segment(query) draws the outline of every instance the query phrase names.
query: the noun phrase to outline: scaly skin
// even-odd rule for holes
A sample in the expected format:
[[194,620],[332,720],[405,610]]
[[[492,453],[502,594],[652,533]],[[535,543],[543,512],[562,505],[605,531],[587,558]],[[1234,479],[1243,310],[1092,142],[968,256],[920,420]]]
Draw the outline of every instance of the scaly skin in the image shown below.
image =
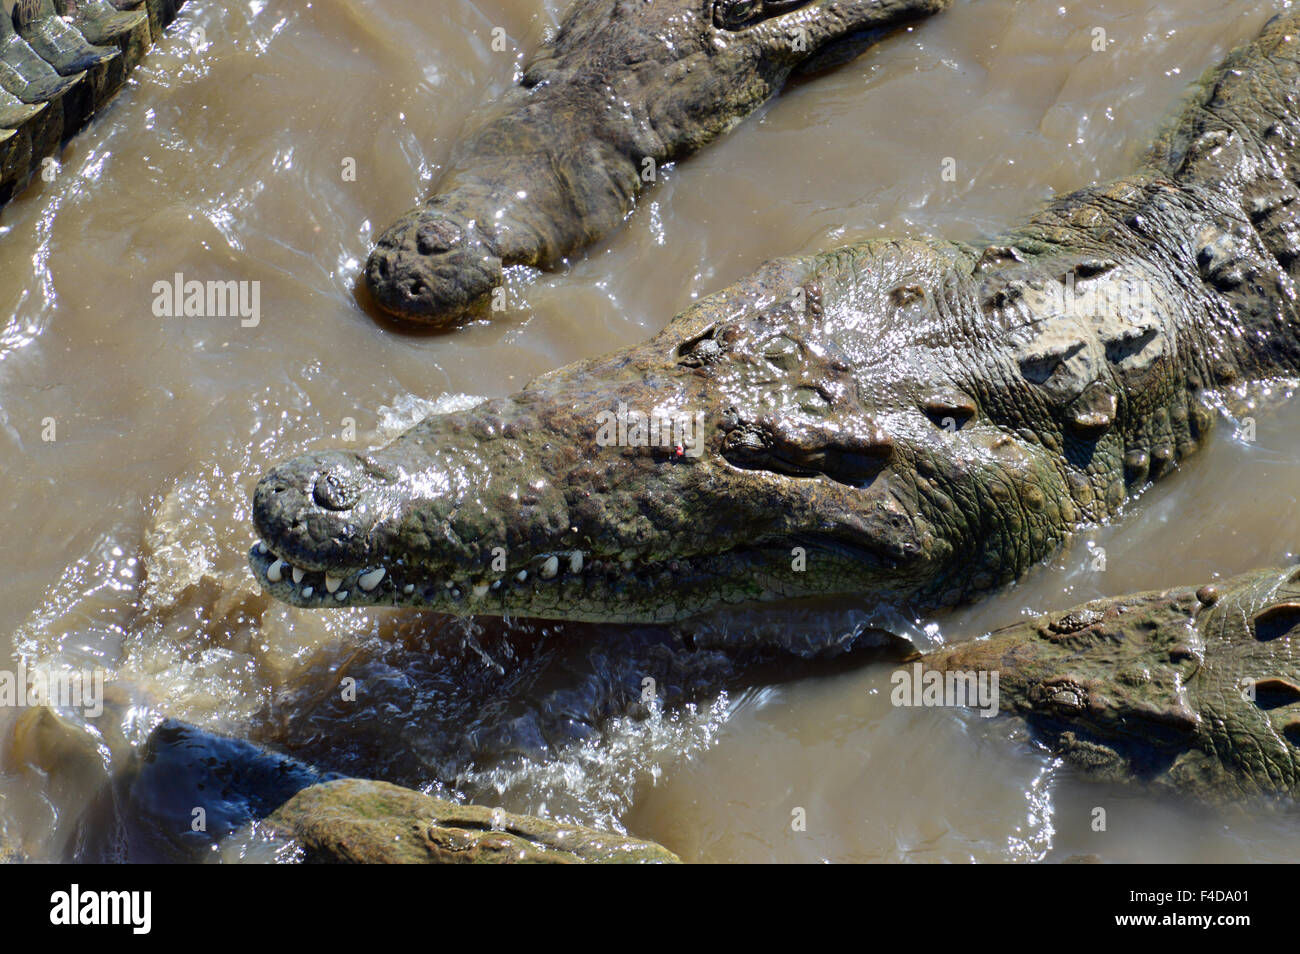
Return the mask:
[[655,843],[532,816],[523,816],[474,805],[455,803],[379,781],[348,779],[319,784],[298,793],[266,820],[267,827],[293,837],[303,850],[306,862],[379,864],[402,863],[428,864],[463,863],[681,863],[675,855]]
[[[105,107],[174,17],[185,0],[148,0],[147,7],[139,2],[119,2],[115,14],[81,8],[70,0],[60,0],[50,6],[36,1],[23,4],[27,15],[44,18],[59,14],[62,39],[46,50],[68,48],[68,39],[120,50],[120,55],[83,74],[61,77],[26,44],[11,41],[6,61],[0,63],[0,206],[24,189],[46,156],[59,154],[63,141],[73,136],[89,121],[94,111]],[[13,3],[6,3],[4,17],[9,17]]]
[[[546,374],[513,396],[423,421],[382,450],[309,454],[272,469],[255,490],[253,571],[275,597],[297,605],[397,604],[445,611],[615,621],[671,621],[729,603],[816,594],[869,594],[918,613],[973,598],[1017,578],[1053,552],[1076,528],[1114,516],[1126,500],[1202,444],[1214,418],[1204,402],[1212,388],[1297,373],[1300,361],[1295,282],[1300,259],[1295,205],[1300,107],[1300,15],[1292,12],[1207,75],[1187,108],[1137,174],[1062,197],[986,249],[939,241],[870,241],[812,256],[778,260],[678,315],[663,332],[641,345]],[[641,413],[678,414],[702,422],[698,443],[674,447],[604,446],[601,420],[622,404]],[[1074,283],[1070,307],[1059,300]]]
[[[70,842],[68,860],[101,863],[199,861],[250,822],[298,842],[307,861],[371,863],[678,862],[677,857],[655,843],[569,824],[443,800],[381,781],[344,778],[242,740],[218,736],[171,719],[162,722],[124,769],[105,784],[103,756],[93,737],[48,709],[33,710],[32,726],[14,740],[30,763],[59,777],[100,779],[99,791]],[[204,809],[204,830],[193,830],[194,809]]]
[[818,68],[857,54],[882,31],[946,8],[951,0],[577,0],[567,13],[555,38],[545,45],[478,131],[460,146],[434,197],[405,215],[381,236],[364,272],[372,298],[385,311],[402,319],[442,325],[482,311],[492,290],[501,285],[503,265],[520,264],[551,268],[613,230],[628,216],[646,183],[646,169],[684,158],[723,134],[778,92],[794,69]]
[[999,672],[999,711],[1023,718],[1037,740],[1090,775],[1106,781],[1134,781],[1213,803],[1236,803],[1252,799],[1294,801],[1300,794],[1300,570],[1261,570],[1218,583],[1095,601],[1068,611],[1048,614],[923,658],[923,667],[939,671]]

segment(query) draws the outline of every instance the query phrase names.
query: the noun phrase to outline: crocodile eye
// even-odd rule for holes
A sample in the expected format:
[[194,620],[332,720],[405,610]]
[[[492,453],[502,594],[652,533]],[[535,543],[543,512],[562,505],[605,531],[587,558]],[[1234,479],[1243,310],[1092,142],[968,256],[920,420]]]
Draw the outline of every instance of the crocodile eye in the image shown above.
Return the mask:
[[462,243],[464,234],[455,223],[447,220],[433,220],[422,222],[417,231],[417,248],[421,255],[431,255],[448,251]]
[[735,462],[753,466],[760,462],[761,456],[768,450],[769,440],[761,429],[742,425],[728,432],[723,442],[723,453]]
[[741,28],[760,18],[763,5],[762,0],[715,0],[713,11],[713,17],[715,25],[722,29],[732,30]]
[[718,327],[715,325],[710,327],[701,334],[681,344],[677,351],[680,364],[692,367],[702,367],[711,363],[719,358],[724,350],[722,342],[718,338]]
[[783,336],[776,336],[765,343],[762,349],[763,357],[772,364],[783,371],[793,371],[801,361],[801,349],[799,344],[789,337]]
[[976,415],[977,411],[975,403],[965,395],[957,393],[934,395],[927,399],[923,406],[923,411],[935,426],[950,432],[958,431]]
[[709,338],[700,342],[692,349],[691,356],[702,363],[708,363],[721,355],[721,346],[716,339]]
[[1085,706],[1082,693],[1074,687],[1058,687],[1053,690],[1049,701],[1055,707],[1065,712],[1081,712]]
[[725,436],[722,449],[724,458],[737,467],[802,478],[822,476],[847,485],[860,486],[871,480],[889,463],[894,451],[894,441],[876,426],[868,426],[861,432],[841,432],[817,426],[790,429],[781,424],[766,421],[738,425]]
[[747,469],[764,471],[797,477],[813,477],[816,473],[813,456],[801,448],[792,448],[775,441],[770,431],[760,426],[748,425],[729,432],[723,442],[723,454],[733,465]]
[[819,388],[804,386],[794,390],[792,397],[794,402],[799,409],[805,413],[812,415],[825,415],[831,406],[831,401],[827,394]]
[[1087,690],[1075,682],[1059,679],[1055,681],[1041,683],[1031,688],[1029,695],[1031,703],[1058,714],[1070,716],[1082,714],[1088,710],[1089,698]]

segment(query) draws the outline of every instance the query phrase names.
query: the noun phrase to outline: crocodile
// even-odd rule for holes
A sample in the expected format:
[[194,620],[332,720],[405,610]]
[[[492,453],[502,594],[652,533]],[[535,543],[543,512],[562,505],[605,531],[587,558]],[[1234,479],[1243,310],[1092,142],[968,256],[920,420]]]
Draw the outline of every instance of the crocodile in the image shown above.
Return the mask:
[[1200,79],[1181,114],[1160,134],[1136,173],[1056,198],[1022,224],[984,245],[929,239],[870,240],[815,255],[778,259],[684,311],[646,343],[546,373],[513,395],[423,420],[380,450],[314,452],[274,466],[256,483],[251,506],[258,539],[248,556],[254,575],[271,595],[299,607],[394,604],[450,613],[667,623],[731,603],[850,593],[919,614],[969,601],[1018,579],[1061,547],[1079,528],[1115,518],[1128,500],[1205,443],[1221,392],[1300,371],[1300,323],[1297,319],[1300,98],[1300,12],[1274,17],[1258,36]]
[[[339,776],[243,740],[217,735],[172,718],[161,721],[122,769],[100,784],[69,842],[64,860],[97,863],[202,861],[225,849],[235,855],[266,839],[293,849],[302,861],[344,863],[678,863],[677,856],[652,842],[544,818],[510,813],[502,809],[450,801],[381,781]],[[56,778],[101,779],[106,772],[97,738],[45,706],[24,714],[30,724],[20,738],[22,758]]]
[[65,141],[73,136],[122,89],[127,78],[174,17],[184,0],[23,0],[16,4],[7,0],[0,4],[0,206],[22,191],[47,158],[57,155]]
[[380,781],[347,779],[322,783],[299,792],[265,821],[268,831],[293,838],[307,863],[400,863],[404,864],[491,863],[559,864],[582,863],[623,864],[675,864],[681,860],[665,848],[651,842],[533,816],[519,815],[481,806],[456,803]]
[[380,236],[363,273],[372,300],[384,311],[401,319],[444,326],[487,313],[490,294],[502,285],[504,265],[530,265],[552,270],[620,225],[661,165],[687,157],[729,130],[776,94],[793,72],[824,69],[861,53],[885,32],[946,8],[952,0],[577,0],[565,15],[554,38],[537,52],[510,91],[490,109],[477,131],[459,146],[433,197],[407,213]]
[[[383,772],[454,779],[471,766],[478,770],[572,756],[571,747],[608,732],[614,720],[642,720],[709,697],[864,667],[890,679],[883,693],[901,707],[953,706],[1016,722],[1016,735],[1069,764],[1083,781],[1140,786],[1156,793],[1237,811],[1300,807],[1300,565],[1252,571],[1225,579],[1102,599],[1034,616],[978,638],[921,653],[900,641],[877,650],[806,661],[782,652],[746,651],[741,657],[665,627],[616,627],[545,664],[548,677],[519,676],[535,664],[516,660],[507,678],[436,664],[460,710],[450,709],[417,663],[402,672],[424,685],[421,709],[389,693],[393,732],[420,737],[417,768],[386,757]],[[328,761],[339,740],[319,732],[323,720],[340,725],[349,710],[324,699],[293,716],[304,724],[281,739],[299,755]],[[377,672],[359,668],[357,675],[376,680]]]
[[[1212,804],[1274,803],[1292,807],[1300,796],[1300,568],[1259,570],[1222,581],[1096,601],[1015,624],[983,638],[934,652],[911,664],[920,680],[937,673],[936,687],[981,673],[998,673],[997,710],[1022,719],[1037,742],[1081,771],[1082,777],[1109,782],[1131,782]],[[910,688],[915,679],[908,668],[895,683],[898,689]]]
[[96,706],[59,708],[44,703],[22,706],[3,742],[8,768],[37,787],[57,822],[25,831],[0,824],[0,861],[54,861],[92,863],[201,863],[214,857],[360,863],[677,863],[680,859],[661,846],[641,839],[548,818],[520,814],[464,801],[462,797],[438,798],[404,786],[339,771],[338,752],[327,753],[324,767],[247,739],[223,735],[158,713],[158,703],[139,685],[111,681],[99,689]]

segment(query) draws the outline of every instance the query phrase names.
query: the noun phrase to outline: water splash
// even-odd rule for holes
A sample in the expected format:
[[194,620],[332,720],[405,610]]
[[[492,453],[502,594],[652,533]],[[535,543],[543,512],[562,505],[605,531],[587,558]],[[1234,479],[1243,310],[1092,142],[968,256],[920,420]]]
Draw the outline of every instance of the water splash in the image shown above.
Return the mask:
[[[733,711],[725,690],[705,705],[690,704],[667,712],[655,705],[646,719],[619,717],[610,721],[599,736],[568,747],[552,758],[541,760],[526,758],[511,764],[468,773],[455,784],[463,798],[483,804],[508,803],[513,810],[627,835],[623,819],[632,806],[640,785],[654,785],[672,768],[712,748]],[[439,785],[433,791],[443,797],[454,797]]]

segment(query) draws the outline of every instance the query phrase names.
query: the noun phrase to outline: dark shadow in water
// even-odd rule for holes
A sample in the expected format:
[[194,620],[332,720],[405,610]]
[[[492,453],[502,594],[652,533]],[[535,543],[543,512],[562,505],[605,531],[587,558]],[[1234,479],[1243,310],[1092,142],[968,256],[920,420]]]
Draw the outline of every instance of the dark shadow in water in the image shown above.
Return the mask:
[[751,645],[742,650],[709,647],[692,627],[621,626],[530,621],[452,620],[431,614],[392,617],[379,639],[357,650],[345,662],[325,661],[307,673],[298,691],[281,696],[260,721],[255,740],[277,747],[322,769],[416,786],[438,781],[453,787],[464,774],[524,758],[540,761],[556,757],[566,747],[598,737],[611,718],[645,718],[656,708],[668,712],[718,695],[840,672],[883,660],[897,661],[913,651],[910,643],[879,630],[860,627],[833,658],[802,658],[783,649]]
[[[563,756],[566,747],[600,738],[614,717],[642,718],[733,692],[830,675],[914,654],[910,643],[880,630],[827,617],[815,614],[829,632],[842,633],[833,656],[799,656],[762,638],[762,631],[792,628],[789,614],[775,614],[738,638],[721,634],[717,623],[698,622],[670,627],[605,625],[451,618],[428,613],[396,613],[381,620],[378,633],[341,659],[334,655],[307,666],[257,721],[251,740],[225,738],[172,719],[161,722],[138,752],[132,753],[81,818],[65,854],[69,860],[115,862],[200,861],[246,823],[266,816],[303,787],[344,776],[380,779],[415,788],[439,782],[454,790],[465,773],[528,759],[539,763]],[[202,827],[196,831],[194,811],[203,807]],[[816,632],[816,622],[799,627]]]

